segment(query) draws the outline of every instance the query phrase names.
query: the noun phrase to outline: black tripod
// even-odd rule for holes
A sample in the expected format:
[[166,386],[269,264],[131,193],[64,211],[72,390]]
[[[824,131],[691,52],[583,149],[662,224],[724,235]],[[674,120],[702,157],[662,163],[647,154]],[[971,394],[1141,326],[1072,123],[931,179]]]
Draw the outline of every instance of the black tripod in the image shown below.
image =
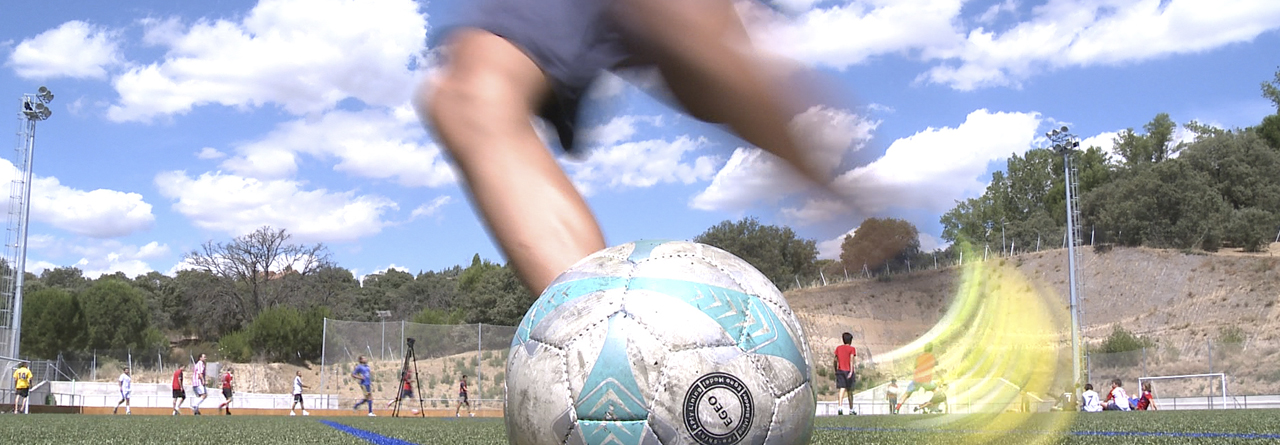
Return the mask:
[[[417,389],[419,408],[417,416],[421,417],[425,417],[425,408],[422,396],[422,387],[417,367],[416,355],[414,349],[415,338],[407,338],[406,341],[407,346],[400,376],[400,380],[397,384],[397,396],[394,402],[393,417],[400,417],[400,410],[403,399],[407,394],[404,388],[405,381],[411,381],[412,387]],[[410,373],[410,363],[413,367],[411,375]]]

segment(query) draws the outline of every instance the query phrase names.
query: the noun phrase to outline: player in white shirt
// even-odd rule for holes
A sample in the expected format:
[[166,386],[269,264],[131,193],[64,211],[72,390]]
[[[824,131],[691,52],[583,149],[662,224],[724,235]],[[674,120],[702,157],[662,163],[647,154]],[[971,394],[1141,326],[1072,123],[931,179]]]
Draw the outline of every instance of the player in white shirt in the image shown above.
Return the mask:
[[294,400],[293,404],[291,407],[290,416],[295,416],[294,407],[302,407],[302,416],[309,416],[309,412],[305,410],[305,406],[303,402],[302,392],[304,388],[310,388],[302,383],[301,371],[297,371],[293,383],[293,390],[292,392]]
[[126,415],[132,414],[131,413],[130,401],[132,388],[132,382],[130,374],[130,368],[126,367],[118,379],[119,388],[121,396],[121,399],[113,410],[113,414],[117,414],[121,403],[126,407]]
[[1121,380],[1117,378],[1112,380],[1112,384],[1111,389],[1104,401],[1106,404],[1105,409],[1110,410],[1131,411],[1130,401],[1125,390],[1123,389]]
[[207,398],[207,390],[205,385],[206,377],[206,355],[202,353],[194,365],[192,374],[192,387],[193,391],[197,397],[192,397],[192,407],[193,415],[201,415],[199,408],[200,404]]
[[1089,412],[1101,412],[1103,409],[1098,393],[1094,389],[1092,384],[1085,384],[1085,390],[1082,395],[1082,411]]

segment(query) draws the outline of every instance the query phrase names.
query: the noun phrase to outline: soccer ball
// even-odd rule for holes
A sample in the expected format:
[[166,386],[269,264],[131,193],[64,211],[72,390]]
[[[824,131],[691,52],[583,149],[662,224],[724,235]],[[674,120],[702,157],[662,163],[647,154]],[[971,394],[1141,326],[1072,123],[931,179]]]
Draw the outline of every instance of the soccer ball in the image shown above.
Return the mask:
[[419,410],[415,408],[416,409],[411,409],[411,414],[416,415],[420,414],[419,413]]
[[799,323],[776,287],[750,264],[716,247],[681,241],[640,241],[602,250],[582,260],[558,277],[530,308],[516,329],[506,367],[505,420],[510,444],[777,444],[808,443],[816,404],[810,380],[811,356]]

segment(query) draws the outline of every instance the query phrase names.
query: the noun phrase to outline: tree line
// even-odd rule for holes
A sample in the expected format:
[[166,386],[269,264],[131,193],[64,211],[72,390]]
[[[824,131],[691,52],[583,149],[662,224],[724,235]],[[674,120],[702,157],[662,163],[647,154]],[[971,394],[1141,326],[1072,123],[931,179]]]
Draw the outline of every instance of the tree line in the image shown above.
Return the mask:
[[[1280,114],[1267,115],[1260,124],[1246,128],[1219,129],[1192,121],[1182,126],[1195,136],[1189,143],[1175,140],[1176,125],[1166,113],[1159,113],[1139,131],[1125,129],[1114,139],[1114,157],[1093,146],[1068,153],[1076,171],[1080,221],[1086,243],[1215,251],[1226,246],[1255,252],[1264,249],[1280,231]],[[1033,149],[1021,156],[1011,155],[1004,170],[996,172],[982,196],[965,200],[941,217],[944,240],[992,246],[1058,244],[1065,233],[1066,210],[1063,156],[1050,149]],[[1262,93],[1280,111],[1280,69],[1273,80],[1262,83]]]

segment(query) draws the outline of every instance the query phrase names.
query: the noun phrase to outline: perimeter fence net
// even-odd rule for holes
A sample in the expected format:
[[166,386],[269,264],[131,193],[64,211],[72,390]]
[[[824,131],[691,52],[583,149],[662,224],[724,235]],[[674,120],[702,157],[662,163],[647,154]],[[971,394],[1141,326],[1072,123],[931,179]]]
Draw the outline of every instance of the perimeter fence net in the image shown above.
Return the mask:
[[308,389],[309,393],[329,395],[320,403],[327,408],[348,407],[361,398],[361,389],[351,376],[360,356],[366,357],[371,371],[374,400],[385,402],[396,398],[401,371],[407,364],[411,372],[416,370],[419,384],[414,385],[415,397],[421,397],[427,408],[453,408],[459,397],[459,379],[467,375],[469,397],[472,409],[501,409],[506,358],[516,327],[481,324],[431,325],[401,321],[363,322],[325,319],[319,388]]

